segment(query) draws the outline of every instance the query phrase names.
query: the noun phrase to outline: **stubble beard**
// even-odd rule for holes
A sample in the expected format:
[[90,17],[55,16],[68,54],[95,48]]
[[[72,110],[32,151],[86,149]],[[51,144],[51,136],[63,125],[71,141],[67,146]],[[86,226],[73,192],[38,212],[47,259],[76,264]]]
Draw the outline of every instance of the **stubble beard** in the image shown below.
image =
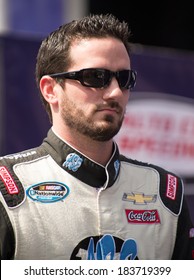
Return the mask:
[[65,98],[63,101],[62,107],[61,116],[65,124],[66,125],[79,133],[93,140],[98,141],[108,141],[114,137],[119,131],[122,125],[124,117],[124,114],[120,119],[116,124],[113,116],[109,115],[105,115],[103,120],[102,121],[97,123],[98,122],[93,121],[92,117],[87,117],[82,109],[76,108],[76,105],[70,100]]

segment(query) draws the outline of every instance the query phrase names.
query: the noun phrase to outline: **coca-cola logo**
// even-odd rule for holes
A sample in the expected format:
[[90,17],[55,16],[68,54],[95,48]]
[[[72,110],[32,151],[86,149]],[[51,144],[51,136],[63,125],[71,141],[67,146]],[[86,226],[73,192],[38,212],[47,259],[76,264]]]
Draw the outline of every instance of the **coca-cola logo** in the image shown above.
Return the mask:
[[127,219],[129,223],[147,223],[151,224],[156,223],[160,223],[160,220],[158,212],[156,209],[148,210],[141,210],[127,209],[125,210],[127,218]]

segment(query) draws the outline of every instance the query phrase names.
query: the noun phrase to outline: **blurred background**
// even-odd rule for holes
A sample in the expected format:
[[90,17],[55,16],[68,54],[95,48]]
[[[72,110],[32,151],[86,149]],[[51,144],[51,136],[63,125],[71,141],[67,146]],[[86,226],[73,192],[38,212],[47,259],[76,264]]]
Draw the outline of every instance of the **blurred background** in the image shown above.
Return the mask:
[[0,155],[15,153],[41,144],[42,140],[46,135],[50,125],[46,114],[39,99],[34,74],[35,70],[36,56],[42,39],[61,24],[80,18],[90,13],[112,13],[120,19],[128,22],[131,29],[132,52],[131,54],[132,68],[138,72],[137,84],[131,95],[123,127],[116,138],[121,151],[130,157],[160,165],[180,175],[184,181],[186,194],[193,219],[194,219],[194,28],[194,20],[192,7],[190,1],[136,1],[122,0],[118,1],[110,0],[103,1],[99,0],[0,0],[0,147]]

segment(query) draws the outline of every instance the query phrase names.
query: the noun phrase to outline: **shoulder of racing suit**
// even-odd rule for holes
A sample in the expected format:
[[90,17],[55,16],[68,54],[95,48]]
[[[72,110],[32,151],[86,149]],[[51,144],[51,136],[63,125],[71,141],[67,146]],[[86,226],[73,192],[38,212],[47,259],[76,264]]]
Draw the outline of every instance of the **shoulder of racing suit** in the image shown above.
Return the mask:
[[22,152],[8,155],[1,157],[0,158],[0,191],[8,207],[13,208],[21,204],[25,197],[25,192],[23,187],[20,181],[14,171],[14,166],[23,162],[27,162],[32,161],[38,158],[48,154],[41,146],[39,147],[34,149],[30,149]]
[[120,155],[120,160],[126,162],[130,163],[137,166],[144,168],[148,168],[154,170],[158,173],[159,179],[159,195],[162,202],[165,208],[167,209],[175,215],[179,215],[181,211],[182,207],[183,199],[184,187],[181,178],[172,172],[168,171],[163,168],[156,165],[131,159],[126,157],[122,155]]

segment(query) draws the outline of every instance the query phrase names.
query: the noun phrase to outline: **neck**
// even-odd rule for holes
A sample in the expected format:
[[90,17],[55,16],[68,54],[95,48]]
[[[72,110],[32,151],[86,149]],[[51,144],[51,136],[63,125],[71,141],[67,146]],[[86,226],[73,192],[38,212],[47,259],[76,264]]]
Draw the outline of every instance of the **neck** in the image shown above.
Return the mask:
[[77,150],[92,160],[104,166],[107,164],[112,154],[113,142],[112,140],[102,142],[93,140],[90,138],[75,131],[72,132],[72,130],[68,131],[63,131],[53,126],[52,128],[55,134],[64,141]]

